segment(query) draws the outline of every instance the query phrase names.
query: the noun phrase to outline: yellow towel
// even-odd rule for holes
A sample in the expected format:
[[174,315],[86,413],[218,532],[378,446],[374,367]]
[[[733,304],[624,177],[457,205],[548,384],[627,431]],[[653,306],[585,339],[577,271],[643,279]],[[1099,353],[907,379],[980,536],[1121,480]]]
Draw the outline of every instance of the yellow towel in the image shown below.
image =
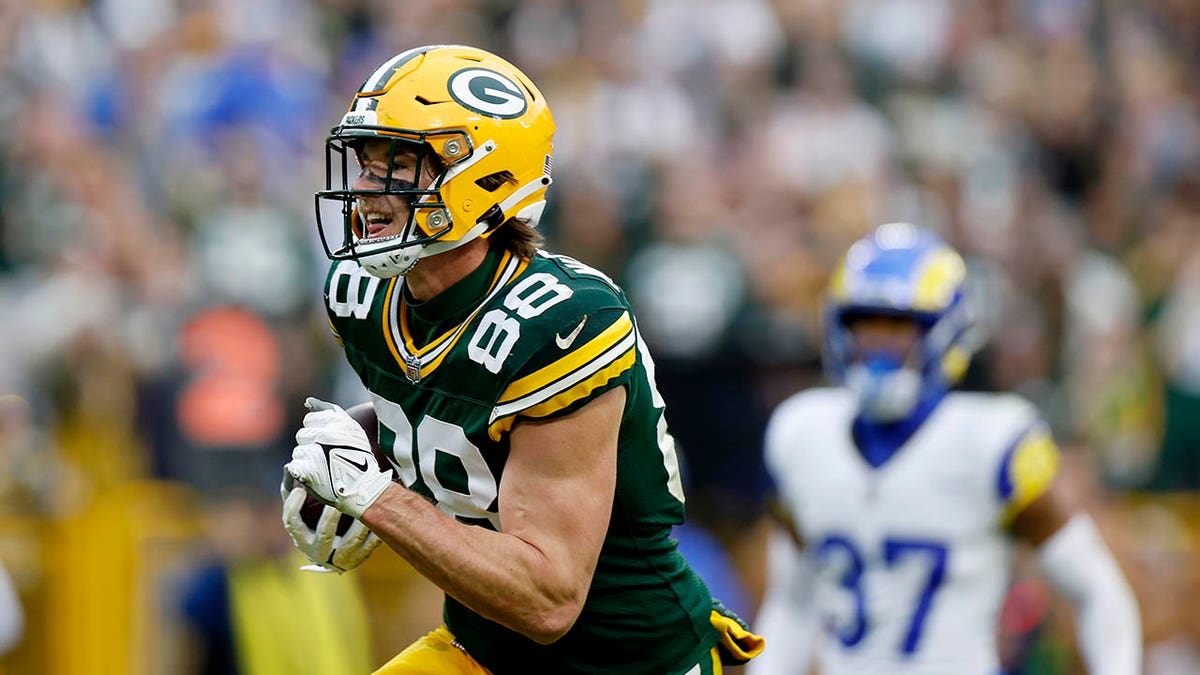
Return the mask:
[[714,599],[709,623],[719,632],[721,640],[718,645],[723,665],[734,666],[744,664],[760,654],[765,647],[765,639],[751,632],[747,624],[718,600]]

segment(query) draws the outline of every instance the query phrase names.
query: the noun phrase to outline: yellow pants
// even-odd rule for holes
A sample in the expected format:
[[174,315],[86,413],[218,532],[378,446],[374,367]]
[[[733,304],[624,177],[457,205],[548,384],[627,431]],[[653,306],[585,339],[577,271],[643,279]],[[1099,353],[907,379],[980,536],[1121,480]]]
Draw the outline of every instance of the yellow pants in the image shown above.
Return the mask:
[[453,644],[454,638],[446,626],[443,625],[419,639],[377,670],[374,675],[491,675],[489,671],[478,663],[461,649]]
[[[376,671],[374,675],[491,675],[490,671],[479,664],[462,650],[453,644],[454,637],[444,624],[415,642]],[[723,675],[717,647],[714,647],[705,663],[695,665],[686,675]],[[539,670],[538,664],[530,664],[531,671]]]

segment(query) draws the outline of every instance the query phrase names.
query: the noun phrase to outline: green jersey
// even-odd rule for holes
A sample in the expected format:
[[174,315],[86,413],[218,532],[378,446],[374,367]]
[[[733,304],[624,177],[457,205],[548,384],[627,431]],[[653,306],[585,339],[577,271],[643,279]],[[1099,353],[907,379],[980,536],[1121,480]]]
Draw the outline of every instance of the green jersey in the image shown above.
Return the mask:
[[447,595],[443,617],[467,653],[498,675],[543,666],[554,673],[681,673],[697,663],[719,639],[709,620],[712,600],[706,587],[677,551],[669,529],[684,520],[684,499],[675,449],[663,416],[664,404],[653,382],[653,363],[641,340],[624,293],[605,275],[572,259],[540,252],[529,261],[495,250],[477,270],[430,301],[416,305],[406,298],[402,279],[380,280],[350,261],[335,262],[327,279],[326,297],[332,329],[371,396],[379,421],[380,442],[402,482],[463,523],[500,531],[498,493],[509,451],[509,431],[519,419],[547,419],[571,413],[612,388],[626,387],[627,397],[619,432],[616,488],[610,523],[583,611],[571,630],[557,642],[544,646],[479,615]]

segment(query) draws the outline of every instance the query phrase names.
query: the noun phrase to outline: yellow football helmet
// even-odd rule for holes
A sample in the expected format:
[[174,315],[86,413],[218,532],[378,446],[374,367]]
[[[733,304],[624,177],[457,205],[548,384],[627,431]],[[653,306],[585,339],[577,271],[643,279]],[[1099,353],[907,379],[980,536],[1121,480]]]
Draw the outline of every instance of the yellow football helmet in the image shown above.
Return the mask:
[[[511,218],[520,218],[535,226],[544,208],[546,190],[551,183],[552,145],[555,124],[548,105],[537,87],[516,67],[490,52],[460,45],[434,45],[415,48],[396,55],[375,69],[356,93],[347,112],[326,140],[326,186],[316,194],[317,223],[327,255],[334,260],[355,259],[374,275],[387,278],[406,273],[423,257],[447,251],[479,237],[486,237]],[[392,236],[367,238],[356,205],[361,196],[396,195],[406,199],[411,211],[400,233]],[[379,181],[379,189],[357,190],[352,187],[359,173],[358,152],[364,140],[374,138],[391,140],[388,177]],[[438,170],[432,183],[426,188],[390,176],[398,148],[406,146],[416,152],[416,177],[430,161]],[[322,199],[340,201],[343,222],[341,246],[332,247],[321,212]]]

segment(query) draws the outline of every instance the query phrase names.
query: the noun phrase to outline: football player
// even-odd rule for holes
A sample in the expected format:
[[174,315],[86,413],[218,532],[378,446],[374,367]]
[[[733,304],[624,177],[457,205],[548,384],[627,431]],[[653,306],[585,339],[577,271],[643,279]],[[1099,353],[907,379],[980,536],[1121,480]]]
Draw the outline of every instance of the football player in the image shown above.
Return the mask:
[[854,244],[841,261],[830,281],[824,318],[826,368],[835,387],[801,391],[777,407],[768,426],[765,454],[778,491],[782,527],[771,542],[768,592],[755,626],[773,647],[747,669],[755,675],[805,674],[816,653],[822,675],[897,673],[993,674],[1001,671],[995,641],[997,618],[1008,583],[1015,539],[1034,545],[1042,573],[1077,609],[1077,642],[1091,674],[1130,675],[1140,674],[1141,632],[1135,598],[1088,514],[1073,508],[1057,481],[1058,449],[1033,405],[1015,395],[950,391],[967,367],[971,352],[971,321],[964,299],[965,266],[959,255],[935,235],[907,224],[892,222]]
[[[762,649],[762,641],[715,601],[668,535],[685,516],[678,461],[647,354],[625,295],[607,276],[575,260],[541,251],[536,226],[551,182],[553,119],[542,93],[520,70],[491,53],[464,46],[427,46],[400,53],[371,72],[327,140],[327,186],[317,194],[317,219],[332,265],[324,288],[330,325],[370,397],[384,463],[381,467],[360,424],[338,405],[311,399],[287,472],[336,510],[358,520],[445,592],[444,623],[384,665],[378,673],[693,673],[720,673],[722,663],[744,662]],[[360,562],[374,545],[374,537],[333,531],[333,516],[311,529],[298,516],[304,489],[296,486],[285,502],[284,524],[316,564],[341,570]],[[341,209],[337,225],[328,223],[320,206],[329,199]]]

